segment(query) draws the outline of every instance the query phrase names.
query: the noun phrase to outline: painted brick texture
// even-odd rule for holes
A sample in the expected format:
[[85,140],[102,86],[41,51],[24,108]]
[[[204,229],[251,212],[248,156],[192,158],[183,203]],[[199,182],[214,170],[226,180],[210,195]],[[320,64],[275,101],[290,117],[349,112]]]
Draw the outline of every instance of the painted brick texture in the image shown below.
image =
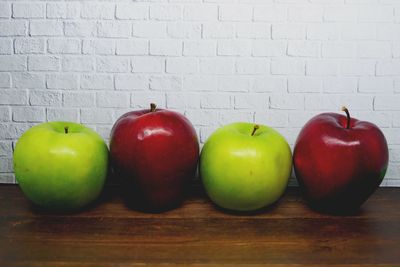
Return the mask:
[[[30,1],[0,1],[0,183],[15,182],[12,167],[12,150],[18,137],[31,126],[41,122],[57,120],[68,120],[83,123],[96,130],[107,140],[113,122],[123,113],[131,109],[148,108],[150,102],[156,102],[160,106],[182,112],[193,122],[202,143],[219,126],[236,121],[258,122],[274,127],[284,135],[292,146],[300,129],[308,119],[321,112],[338,111],[345,104],[356,118],[372,121],[381,127],[387,138],[390,150],[390,164],[383,186],[400,186],[400,1],[390,0],[355,1],[351,0],[213,0],[65,1],[56,0]],[[297,184],[293,178],[290,184]]]

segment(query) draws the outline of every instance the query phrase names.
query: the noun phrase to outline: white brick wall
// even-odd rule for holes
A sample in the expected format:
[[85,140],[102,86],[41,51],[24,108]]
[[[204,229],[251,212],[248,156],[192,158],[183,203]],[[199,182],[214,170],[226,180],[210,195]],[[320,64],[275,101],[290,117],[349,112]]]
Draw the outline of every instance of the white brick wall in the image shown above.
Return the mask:
[[263,123],[275,127],[293,144],[299,131],[306,121],[316,114],[327,111],[338,111],[342,105],[347,105],[355,117],[373,122],[382,127],[390,146],[390,166],[383,185],[400,185],[400,1],[374,0],[366,1],[334,0],[151,0],[66,1],[56,0],[0,0],[0,182],[15,182],[12,171],[12,146],[24,130],[40,122],[58,120],[78,121],[94,128],[104,137],[108,138],[111,127],[119,115],[131,109],[148,108],[149,101],[183,113],[193,122],[202,143],[218,126],[234,121],[249,121]]

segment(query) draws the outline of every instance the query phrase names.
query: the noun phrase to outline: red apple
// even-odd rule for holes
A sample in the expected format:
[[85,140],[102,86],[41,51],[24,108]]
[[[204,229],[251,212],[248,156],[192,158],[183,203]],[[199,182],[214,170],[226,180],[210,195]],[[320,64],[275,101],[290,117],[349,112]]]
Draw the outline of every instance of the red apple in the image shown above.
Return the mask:
[[156,108],[155,104],[151,104],[151,109],[128,112],[121,116],[113,126],[110,145],[111,161],[116,174],[121,177],[127,193],[128,203],[147,210],[164,210],[180,204],[184,197],[186,185],[195,175],[199,154],[199,145],[195,130],[187,118],[176,112]]
[[327,211],[342,212],[353,211],[360,207],[382,182],[388,166],[388,147],[385,137],[378,127],[372,123],[351,118],[348,111],[345,107],[341,109],[346,112],[346,116],[334,113],[326,113],[320,114],[311,119],[302,129],[297,139],[294,150],[294,167],[297,178],[305,196],[313,207]]

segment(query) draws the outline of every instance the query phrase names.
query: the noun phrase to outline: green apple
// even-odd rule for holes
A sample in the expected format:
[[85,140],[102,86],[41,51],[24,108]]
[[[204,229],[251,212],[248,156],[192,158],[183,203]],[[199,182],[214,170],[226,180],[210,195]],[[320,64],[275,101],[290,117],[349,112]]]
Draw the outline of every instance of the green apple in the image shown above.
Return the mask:
[[100,194],[106,179],[108,162],[108,149],[102,138],[94,131],[80,124],[69,122],[49,122],[37,125],[26,131],[17,142],[14,153],[14,169],[16,178],[24,194],[34,203],[45,208],[57,210],[75,210],[83,207],[96,199]]
[[291,173],[292,165],[292,157],[290,148],[283,136],[273,129],[266,126],[249,123],[232,123],[216,130],[208,139],[204,145],[201,153],[200,162],[200,173],[203,184],[207,193],[211,200],[222,208],[240,211],[250,211],[259,209],[271,204],[278,200],[285,190]]

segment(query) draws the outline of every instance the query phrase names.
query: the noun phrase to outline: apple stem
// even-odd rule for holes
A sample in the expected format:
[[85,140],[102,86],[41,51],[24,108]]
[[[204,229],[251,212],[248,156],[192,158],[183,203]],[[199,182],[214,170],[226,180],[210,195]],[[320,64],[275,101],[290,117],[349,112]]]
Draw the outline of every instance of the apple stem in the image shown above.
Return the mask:
[[348,110],[344,105],[341,110],[345,112],[347,117],[347,120],[346,129],[349,129],[350,127],[350,114]]
[[254,125],[253,132],[252,130],[251,136],[255,136],[254,135],[257,130],[258,128],[259,130],[259,125],[255,124],[257,125]]
[[64,128],[65,134],[68,134],[68,126],[65,126]]
[[153,112],[155,111],[157,106],[155,105],[157,104],[151,103],[150,106],[150,111]]

